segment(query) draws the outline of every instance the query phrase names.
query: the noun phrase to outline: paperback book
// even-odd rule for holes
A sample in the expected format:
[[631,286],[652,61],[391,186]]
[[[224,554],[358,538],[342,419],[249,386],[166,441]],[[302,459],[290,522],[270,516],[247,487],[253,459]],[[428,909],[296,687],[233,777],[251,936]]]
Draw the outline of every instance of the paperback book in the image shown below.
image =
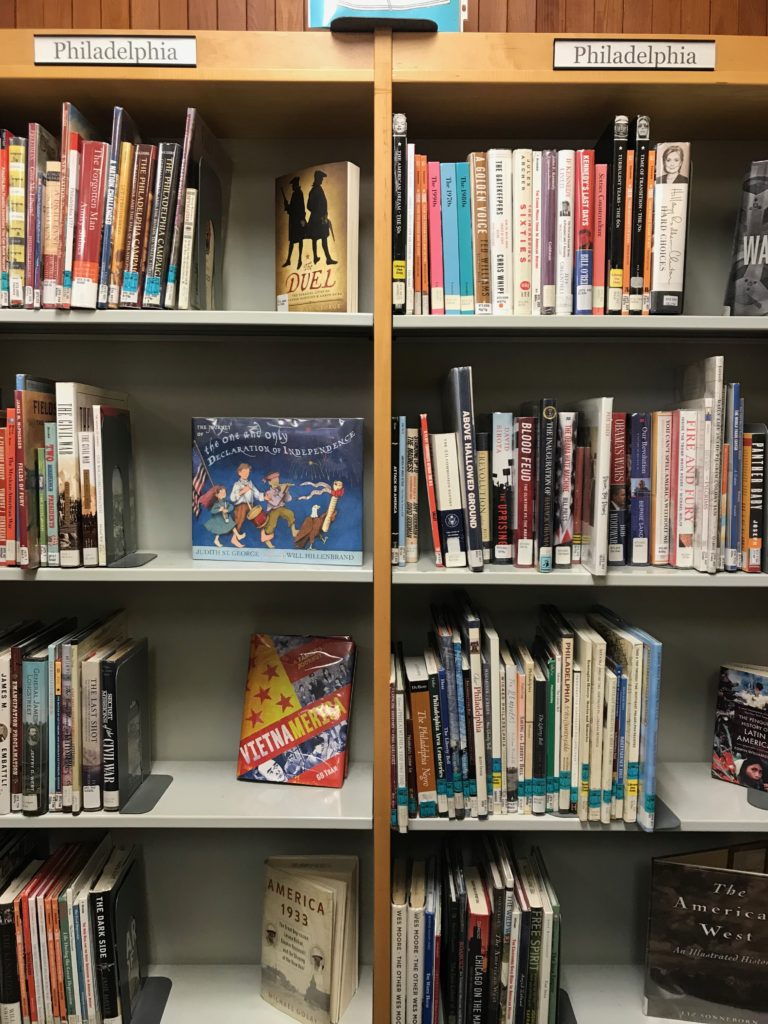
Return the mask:
[[731,664],[720,667],[711,777],[752,789],[768,792],[768,668],[743,664]]

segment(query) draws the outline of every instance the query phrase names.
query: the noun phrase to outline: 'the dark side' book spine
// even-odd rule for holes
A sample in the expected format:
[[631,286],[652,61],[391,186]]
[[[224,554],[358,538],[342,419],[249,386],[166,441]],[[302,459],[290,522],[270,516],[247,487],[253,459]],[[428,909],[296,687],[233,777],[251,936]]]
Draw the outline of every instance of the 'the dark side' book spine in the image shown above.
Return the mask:
[[96,976],[96,986],[103,1020],[120,1019],[121,1013],[119,991],[117,953],[114,931],[114,894],[110,892],[91,893],[90,899],[95,941],[93,950]]

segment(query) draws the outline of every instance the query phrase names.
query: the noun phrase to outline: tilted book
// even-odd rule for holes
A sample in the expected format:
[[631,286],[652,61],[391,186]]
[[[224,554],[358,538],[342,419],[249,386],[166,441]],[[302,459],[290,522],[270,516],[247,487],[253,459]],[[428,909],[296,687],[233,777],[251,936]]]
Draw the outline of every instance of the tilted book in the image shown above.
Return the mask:
[[765,792],[768,788],[768,668],[745,664],[728,664],[720,668],[712,763],[712,778]]
[[348,733],[356,654],[356,646],[349,636],[323,637],[256,634],[251,638],[248,676],[245,695],[237,771],[238,780],[285,783],[340,789],[347,774]]
[[359,167],[347,161],[313,166],[278,178],[276,182],[276,246],[275,253],[277,310],[283,312],[358,312]]
[[212,417],[192,420],[192,558],[247,560],[292,563],[362,565],[363,453],[363,419],[256,418]]
[[768,160],[759,160],[751,163],[743,181],[741,207],[738,215],[733,245],[732,264],[725,297],[725,315],[750,315],[759,316],[768,314],[768,226],[764,214],[765,207],[768,200]]

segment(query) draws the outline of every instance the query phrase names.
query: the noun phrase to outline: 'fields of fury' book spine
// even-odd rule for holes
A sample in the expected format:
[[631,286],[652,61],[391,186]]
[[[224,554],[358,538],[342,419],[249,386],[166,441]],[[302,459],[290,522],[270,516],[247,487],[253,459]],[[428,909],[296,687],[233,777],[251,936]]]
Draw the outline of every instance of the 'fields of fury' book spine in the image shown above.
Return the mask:
[[479,502],[471,367],[453,367],[448,376],[445,399],[446,422],[456,435],[459,460],[460,479],[462,487],[462,500],[464,511],[468,566],[475,571],[481,571],[483,567],[482,533]]
[[647,413],[633,413],[630,417],[630,517],[629,560],[631,565],[647,565],[649,561],[651,480],[651,416]]
[[596,159],[609,167],[606,245],[606,314],[620,315],[623,284],[623,268],[626,167],[628,128],[628,118],[624,115],[616,115],[615,119],[607,128],[596,149]]
[[406,196],[405,162],[407,141],[407,122],[404,114],[393,114],[393,181],[392,242],[392,305],[394,314],[404,314],[406,303],[406,205],[410,198]]

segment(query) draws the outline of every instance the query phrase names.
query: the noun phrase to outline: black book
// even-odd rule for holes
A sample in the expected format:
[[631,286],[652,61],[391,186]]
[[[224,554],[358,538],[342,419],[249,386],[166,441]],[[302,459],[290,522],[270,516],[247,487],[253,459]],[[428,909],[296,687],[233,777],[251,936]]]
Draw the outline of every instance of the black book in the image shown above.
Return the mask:
[[552,571],[554,562],[555,493],[557,471],[558,416],[556,400],[552,398],[542,398],[538,404],[532,404],[527,410],[529,415],[536,415],[538,424],[537,431],[538,449],[536,463],[535,519],[536,523],[535,534],[536,559],[539,571],[544,572]]
[[521,883],[528,899],[530,922],[530,929],[528,947],[528,960],[525,985],[525,1013],[522,1019],[523,1024],[539,1024],[539,993],[542,964],[543,940],[543,908],[536,889],[530,864],[527,858],[521,858],[517,861],[521,877]]
[[653,187],[654,183],[648,179],[650,145],[650,118],[646,115],[637,115],[629,125],[629,144],[634,150],[634,169],[632,205],[630,287],[628,299],[630,315],[641,315],[643,310],[644,274],[646,231],[646,216],[648,201],[648,189]]
[[392,225],[392,308],[393,314],[404,314],[406,310],[406,235],[407,203],[410,199],[407,195],[406,165],[407,143],[407,122],[405,114],[395,113],[393,117],[393,167],[392,184],[393,194]]
[[43,865],[44,860],[32,860],[0,895],[0,1016],[3,1021],[21,1021],[20,984],[18,972],[17,945],[14,908],[13,901],[21,892]]
[[162,307],[163,294],[172,241],[172,235],[179,188],[179,177],[181,157],[181,147],[176,143],[161,143],[159,147],[151,217],[143,297],[142,303],[145,308]]
[[506,897],[505,888],[489,839],[484,836],[482,869],[487,893],[492,910],[489,947],[487,1024],[498,1024],[500,1005],[501,971],[504,936],[505,903]]
[[477,431],[476,436],[476,454],[478,478],[478,495],[480,514],[483,560],[490,563],[493,549],[493,541],[491,517],[490,449],[489,433]]
[[105,810],[121,810],[149,775],[151,770],[150,735],[148,642],[144,639],[139,641],[129,640],[101,663],[103,778],[102,790]]
[[391,509],[391,565],[399,565],[399,503],[401,499],[401,482],[399,478],[399,417],[392,416],[391,453],[392,504]]
[[482,571],[484,564],[476,452],[475,421],[473,397],[472,368],[467,366],[453,368],[449,371],[444,392],[444,416],[447,429],[456,435],[465,526],[468,566],[475,571]]
[[518,970],[516,984],[515,1007],[515,1021],[525,1021],[531,930],[531,908],[526,894],[520,880],[519,870],[515,862],[514,894],[521,912],[520,934],[518,952]]
[[596,163],[606,164],[608,168],[608,201],[606,233],[606,293],[605,314],[621,315],[623,280],[624,230],[625,208],[626,167],[628,132],[628,118],[624,115],[616,115],[601,137],[596,146]]
[[458,1013],[459,959],[458,955],[460,919],[460,898],[457,886],[449,847],[445,847],[443,853],[442,908],[442,934],[441,975],[440,982],[443,1010],[447,1024],[459,1024]]

